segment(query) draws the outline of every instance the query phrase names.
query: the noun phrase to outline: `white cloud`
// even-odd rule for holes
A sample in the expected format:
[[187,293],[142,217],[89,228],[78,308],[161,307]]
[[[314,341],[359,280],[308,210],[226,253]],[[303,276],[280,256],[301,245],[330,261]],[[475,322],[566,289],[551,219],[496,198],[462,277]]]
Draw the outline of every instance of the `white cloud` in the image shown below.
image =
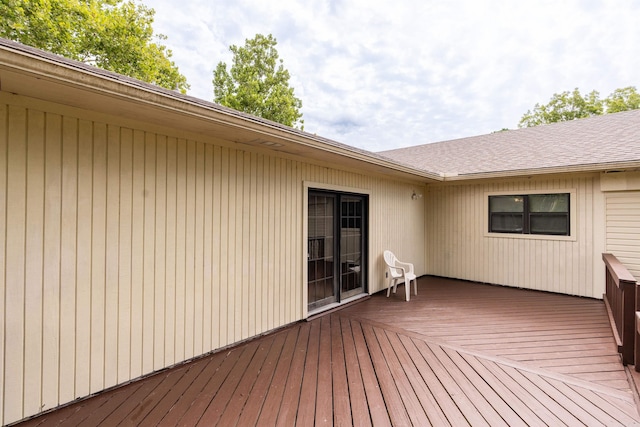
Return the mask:
[[263,2],[259,0],[184,0],[178,3],[168,0],[142,0],[156,11],[155,30],[168,36],[166,43],[174,52],[174,60],[191,84],[190,95],[209,100],[213,97],[212,72],[219,61],[231,62],[228,46],[242,44],[257,33],[274,35],[278,41],[277,49],[291,75],[291,84],[303,102],[305,130],[345,143],[374,151],[486,133],[506,127],[515,128],[521,116],[537,102],[546,103],[554,93],[579,87],[582,92],[598,90],[604,98],[615,89],[632,85],[638,86],[640,32],[637,28],[640,4],[632,0],[572,0],[560,2],[549,0],[521,2],[493,0],[416,1],[406,0],[344,0]]

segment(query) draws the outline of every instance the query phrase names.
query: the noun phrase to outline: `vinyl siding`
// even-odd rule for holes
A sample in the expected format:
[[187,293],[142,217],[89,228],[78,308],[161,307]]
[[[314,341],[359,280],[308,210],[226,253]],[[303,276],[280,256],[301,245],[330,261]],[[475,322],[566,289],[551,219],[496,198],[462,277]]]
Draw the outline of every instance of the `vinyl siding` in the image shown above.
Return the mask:
[[[594,271],[599,271],[599,266],[593,265],[597,248],[594,242],[594,230],[603,225],[594,223],[594,211],[601,208],[594,198],[594,183],[598,176],[577,178],[535,179],[512,181],[505,180],[474,184],[431,185],[427,194],[427,268],[430,274],[467,280],[599,298],[602,294],[599,277],[594,279]],[[491,192],[512,192],[516,194],[541,191],[574,191],[574,235],[568,240],[528,236],[524,238],[502,235],[488,234],[487,197]]]
[[116,119],[42,103],[26,98],[0,94],[0,241],[0,332],[1,424],[9,423],[304,318],[305,308],[304,182],[338,186],[370,195],[369,292],[385,288],[382,250],[392,248],[401,257],[415,262],[418,274],[425,274],[425,199],[411,200],[412,191],[426,192],[420,185],[256,152],[182,130],[160,131],[150,125],[125,126]]
[[625,266],[637,280],[640,280],[640,191],[626,191],[618,192],[606,193],[606,251],[615,255]]

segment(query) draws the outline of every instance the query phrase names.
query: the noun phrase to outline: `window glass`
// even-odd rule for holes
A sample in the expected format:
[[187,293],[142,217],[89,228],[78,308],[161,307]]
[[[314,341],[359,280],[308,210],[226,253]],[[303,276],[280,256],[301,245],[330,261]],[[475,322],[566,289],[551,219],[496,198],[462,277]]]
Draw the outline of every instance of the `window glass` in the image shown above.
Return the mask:
[[491,226],[491,231],[495,232],[510,233],[522,233],[523,227],[523,214],[503,214],[497,213],[492,215]]
[[525,234],[560,235],[570,235],[569,212],[570,204],[569,193],[553,194],[511,195],[503,195],[489,196],[489,232],[500,233]]
[[566,235],[568,235],[568,215],[530,215],[530,234]]
[[529,195],[529,208],[530,212],[561,212],[565,213],[569,211],[569,194],[541,194],[539,195]]
[[523,212],[524,208],[524,196],[490,196],[490,212]]

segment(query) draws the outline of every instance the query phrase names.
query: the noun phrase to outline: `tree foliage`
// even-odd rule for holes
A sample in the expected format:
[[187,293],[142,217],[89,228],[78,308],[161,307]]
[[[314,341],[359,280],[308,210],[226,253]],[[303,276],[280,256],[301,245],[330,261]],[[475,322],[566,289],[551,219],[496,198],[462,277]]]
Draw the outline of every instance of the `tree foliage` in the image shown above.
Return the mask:
[[152,27],[155,11],[131,0],[0,0],[0,36],[48,51],[167,88],[179,90],[184,93],[189,87],[185,78],[171,59],[172,52],[158,41],[166,39],[163,35],[154,36]]
[[637,109],[640,109],[640,95],[634,86],[618,89],[617,89],[604,100],[607,113],[612,113]]
[[524,114],[519,123],[518,127],[530,127],[545,124],[566,121],[603,114],[603,105],[600,99],[598,91],[593,91],[585,96],[581,95],[577,88],[572,92],[566,91],[559,94],[554,94],[548,104],[545,105],[535,104],[533,111],[529,110]]
[[528,110],[523,116],[518,124],[520,128],[573,120],[587,117],[636,109],[640,109],[640,96],[635,87],[627,87],[621,89],[617,89],[604,100],[600,99],[598,91],[593,91],[583,96],[577,88],[571,92],[566,91],[552,96],[548,104],[542,105],[536,104],[532,110]]
[[294,89],[289,86],[290,73],[285,69],[276,49],[277,40],[270,34],[266,36],[258,34],[252,39],[245,39],[245,46],[230,45],[230,50],[233,54],[232,66],[228,70],[225,62],[219,62],[214,72],[214,101],[239,111],[251,114],[289,126],[303,126],[301,108],[303,103],[294,94]]

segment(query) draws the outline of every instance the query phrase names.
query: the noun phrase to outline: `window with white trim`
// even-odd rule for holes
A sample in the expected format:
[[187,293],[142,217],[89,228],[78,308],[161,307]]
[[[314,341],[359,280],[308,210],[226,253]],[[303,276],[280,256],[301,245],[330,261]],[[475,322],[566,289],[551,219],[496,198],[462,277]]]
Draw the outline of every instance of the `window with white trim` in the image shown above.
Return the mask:
[[554,193],[550,194],[489,195],[489,232],[494,233],[528,234],[570,236],[570,193]]

